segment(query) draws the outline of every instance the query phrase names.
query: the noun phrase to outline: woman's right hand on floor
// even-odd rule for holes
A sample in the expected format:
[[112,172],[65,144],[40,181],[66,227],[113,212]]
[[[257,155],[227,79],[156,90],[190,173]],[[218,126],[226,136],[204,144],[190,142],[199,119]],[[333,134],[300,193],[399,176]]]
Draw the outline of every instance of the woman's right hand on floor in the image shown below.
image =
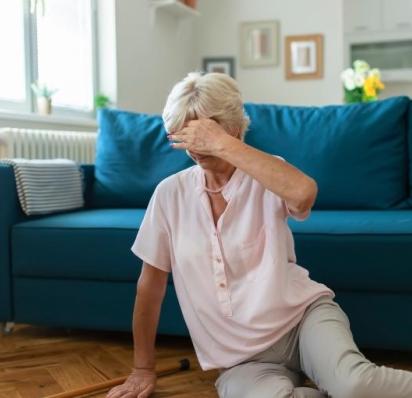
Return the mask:
[[156,381],[157,379],[155,370],[141,369],[134,369],[123,384],[115,387],[110,390],[105,398],[145,398],[149,397],[154,390],[156,385]]

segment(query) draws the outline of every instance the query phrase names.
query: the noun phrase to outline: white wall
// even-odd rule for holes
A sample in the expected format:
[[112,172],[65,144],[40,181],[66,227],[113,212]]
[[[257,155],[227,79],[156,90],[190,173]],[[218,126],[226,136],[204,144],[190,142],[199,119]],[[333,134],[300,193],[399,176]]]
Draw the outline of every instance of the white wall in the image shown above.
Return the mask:
[[[115,101],[118,108],[150,113],[161,113],[168,94],[175,83],[180,80],[191,70],[201,69],[201,61],[204,56],[236,56],[236,78],[240,85],[245,101],[282,103],[287,104],[313,104],[318,105],[342,102],[342,90],[339,78],[343,65],[343,21],[342,0],[197,0],[201,17],[178,19],[164,12],[153,13],[148,0],[100,0],[99,11],[100,24],[99,28],[100,48],[99,54],[101,90]],[[280,21],[280,64],[273,67],[239,68],[239,23],[242,21],[276,19]],[[285,35],[319,33],[324,34],[324,78],[301,81],[287,81],[284,77],[284,51],[283,44]]]
[[[205,56],[236,56],[236,78],[240,85],[245,101],[277,103],[299,105],[319,105],[335,103],[342,103],[342,89],[339,75],[343,67],[343,17],[342,0],[202,0],[198,0],[201,17],[196,20],[196,51],[197,67],[201,69],[201,58]],[[280,20],[280,62],[279,66],[252,68],[244,69],[239,67],[239,25],[240,21],[267,20]],[[284,39],[285,35],[309,34],[320,33],[324,34],[324,78],[301,81],[286,80],[284,76]]]
[[118,108],[150,113],[161,113],[166,101],[167,96],[174,84],[185,76],[195,66],[192,18],[179,19],[163,11],[156,13],[156,18],[153,18],[152,10],[147,0],[116,0],[116,10],[117,102]]

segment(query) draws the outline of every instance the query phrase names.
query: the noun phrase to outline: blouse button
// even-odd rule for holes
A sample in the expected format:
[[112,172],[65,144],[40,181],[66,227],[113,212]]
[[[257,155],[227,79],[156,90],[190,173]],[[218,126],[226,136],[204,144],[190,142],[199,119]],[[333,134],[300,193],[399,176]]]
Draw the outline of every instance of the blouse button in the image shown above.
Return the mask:
[[223,288],[224,286],[225,288],[225,283],[220,283],[219,286]]
[[217,256],[216,261],[219,263],[221,263],[222,260],[218,257]]

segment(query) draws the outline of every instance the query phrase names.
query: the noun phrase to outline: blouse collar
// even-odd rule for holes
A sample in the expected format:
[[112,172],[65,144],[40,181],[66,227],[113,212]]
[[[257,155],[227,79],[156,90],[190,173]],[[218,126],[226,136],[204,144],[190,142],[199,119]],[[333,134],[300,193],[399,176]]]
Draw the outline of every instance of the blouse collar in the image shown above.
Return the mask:
[[[224,186],[221,192],[223,196],[226,201],[230,200],[235,193],[239,185],[245,174],[241,169],[235,168],[234,172]],[[199,165],[195,165],[196,177],[196,189],[199,194],[206,192],[204,189],[206,181],[206,177],[203,168]]]

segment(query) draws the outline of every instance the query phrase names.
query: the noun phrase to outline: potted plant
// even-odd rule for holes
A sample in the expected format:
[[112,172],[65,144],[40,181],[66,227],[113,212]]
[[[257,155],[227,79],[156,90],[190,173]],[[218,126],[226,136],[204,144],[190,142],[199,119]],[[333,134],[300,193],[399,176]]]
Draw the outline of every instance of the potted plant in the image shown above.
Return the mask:
[[369,64],[362,60],[357,60],[353,62],[353,68],[348,68],[343,71],[341,75],[341,79],[343,83],[344,91],[344,99],[346,103],[368,102],[377,100],[380,92],[385,87],[381,80],[381,74],[378,68],[371,69]]
[[31,87],[35,94],[37,98],[37,110],[39,114],[46,115],[50,114],[52,111],[52,97],[57,90],[48,88],[46,84],[37,81],[31,84]]
[[98,93],[94,98],[94,102],[95,108],[96,110],[108,107],[111,103],[111,101],[109,97],[101,93]]

